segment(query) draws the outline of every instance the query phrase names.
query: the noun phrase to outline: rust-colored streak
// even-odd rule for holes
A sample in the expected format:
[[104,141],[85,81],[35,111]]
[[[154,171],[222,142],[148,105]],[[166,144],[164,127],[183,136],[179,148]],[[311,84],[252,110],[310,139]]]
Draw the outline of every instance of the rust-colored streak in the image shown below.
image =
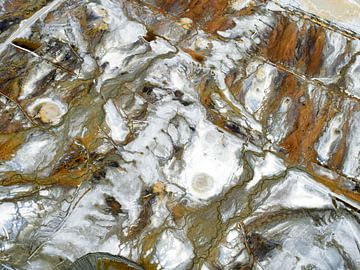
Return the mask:
[[218,30],[225,30],[233,25],[232,21],[225,15],[225,12],[229,3],[228,4],[228,0],[193,0],[190,4],[188,9],[184,16],[191,18],[195,22],[200,22],[204,21],[204,30],[211,33],[215,33]]
[[161,10],[174,14],[182,13],[183,12],[187,9],[189,5],[189,1],[168,0],[167,0],[157,0],[156,3],[156,4]]
[[298,40],[298,29],[295,23],[290,21],[285,17],[281,17],[278,23],[273,32],[272,32],[268,41],[267,47],[265,50],[266,56],[273,62],[288,62],[294,59],[295,57],[296,48]]
[[182,48],[182,50],[191,56],[193,60],[194,60],[200,63],[203,63],[205,59],[205,56],[202,54],[188,48]]
[[35,175],[22,175],[14,172],[10,172],[6,173],[6,177],[0,183],[0,185],[7,186],[15,185],[20,184],[24,184],[45,185],[43,186],[50,185],[54,185],[70,187],[76,187],[83,181],[90,178],[92,174],[90,170],[82,169],[75,172],[70,173],[62,172],[43,178],[39,178]]
[[179,19],[182,17],[190,18],[194,22],[194,26],[197,25],[201,27],[205,31],[209,33],[215,33],[220,30],[222,31],[230,28],[235,25],[231,18],[230,18],[226,12],[229,4],[229,0],[196,0],[186,1],[164,0],[158,0],[156,4],[160,11],[167,12]]
[[288,160],[290,164],[294,164],[303,161],[301,160],[303,148],[303,141],[308,132],[311,127],[313,121],[312,116],[312,106],[308,103],[303,105],[298,103],[298,113],[299,113],[295,129],[288,137],[286,137],[282,143],[282,147],[286,149],[289,155]]
[[[305,161],[306,164],[315,160],[316,156],[314,148],[314,144],[319,137],[328,117],[328,107],[325,105],[325,111],[322,112],[321,116],[316,118],[314,115],[313,104],[311,100],[305,97],[304,87],[307,85],[298,88],[296,82],[298,81],[290,75],[284,82],[282,88],[286,90],[286,95],[292,97],[296,104],[298,114],[296,120],[295,129],[285,138],[281,144],[288,152],[288,162],[291,164],[296,164]],[[305,99],[303,103],[298,101],[302,95]]]
[[[300,96],[302,92],[300,90],[298,86],[298,82],[296,78],[292,75],[287,75],[283,80],[281,85],[279,89],[278,95],[270,101],[268,105],[267,105],[263,115],[270,115],[274,113],[279,107],[282,100],[282,98],[280,98],[285,96],[290,97],[296,97],[296,98]],[[265,127],[268,121],[267,117],[263,117],[262,119],[262,123]]]
[[322,27],[317,28],[316,31],[312,26],[310,33],[310,38],[313,42],[309,43],[314,45],[310,49],[309,56],[309,60],[307,66],[307,74],[312,75],[314,75],[318,73],[322,63],[322,54],[325,43],[325,32]]
[[218,16],[214,16],[214,19],[205,24],[204,29],[207,32],[211,33],[215,33],[218,31],[225,31],[225,30],[233,28],[235,25],[234,21],[230,18],[229,18],[225,16],[219,15]]

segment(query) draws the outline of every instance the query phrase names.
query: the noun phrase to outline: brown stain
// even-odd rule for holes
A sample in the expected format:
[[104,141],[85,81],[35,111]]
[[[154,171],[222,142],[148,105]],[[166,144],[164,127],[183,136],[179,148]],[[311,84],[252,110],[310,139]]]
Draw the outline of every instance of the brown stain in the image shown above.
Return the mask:
[[91,170],[82,169],[76,172],[68,173],[63,171],[53,175],[49,176],[50,177],[39,178],[35,175],[29,175],[19,174],[15,172],[8,172],[4,175],[7,177],[0,181],[0,185],[7,186],[22,184],[28,184],[48,186],[55,185],[59,186],[72,187],[76,187],[80,185],[84,181],[88,179],[92,176]]
[[215,92],[216,92],[217,88],[216,83],[210,78],[206,78],[208,77],[202,79],[199,85],[198,90],[199,95],[201,104],[203,105],[207,112],[207,116],[210,120],[212,122],[217,126],[223,128],[226,126],[226,122],[225,118],[216,111],[213,109],[214,105],[210,95]]
[[116,216],[120,213],[122,213],[122,207],[121,205],[115,198],[110,196],[110,197],[105,198],[105,201],[108,206],[109,207],[110,207],[111,214],[114,216]]
[[14,16],[20,16],[24,18],[28,18],[48,3],[51,1],[49,0],[30,0],[26,1],[20,0],[5,0],[3,4],[4,10],[8,13]]
[[13,40],[12,43],[18,46],[26,49],[33,52],[37,50],[41,47],[41,43],[39,41],[35,41],[24,38],[17,38]]
[[[229,89],[232,95],[235,99],[239,101],[241,100],[242,88],[244,79],[246,76],[245,74],[241,74],[240,72],[244,73],[242,72],[244,71],[239,71],[235,69],[231,69],[226,75],[225,79],[225,83],[226,85]],[[245,66],[247,65],[247,61],[245,59],[244,61],[240,61],[241,65]]]
[[172,13],[173,14],[182,13],[187,9],[189,5],[188,1],[169,0],[157,0],[156,3],[157,7],[159,7],[161,11],[166,12]]
[[8,160],[12,157],[25,141],[25,137],[23,133],[14,133],[16,134],[6,135],[0,135],[0,159],[1,161]]
[[224,31],[231,28],[235,27],[236,24],[235,23],[232,19],[225,16],[219,15],[217,15],[214,19],[205,24],[204,29],[206,32],[211,33],[215,33],[218,31]]
[[289,21],[286,17],[281,17],[276,26],[272,32],[268,41],[267,48],[265,48],[265,55],[273,62],[288,62],[295,59],[296,48],[298,41],[298,30],[297,25],[293,22]]
[[182,48],[182,50],[191,56],[193,60],[194,60],[200,63],[203,63],[206,57],[202,54],[188,48]]
[[194,26],[197,25],[205,31],[209,33],[216,33],[216,31],[223,31],[230,28],[234,27],[235,24],[227,13],[229,2],[228,0],[195,0],[187,1],[165,0],[158,0],[156,3],[157,7],[164,13],[169,13],[179,19],[182,17],[190,18],[194,22]]
[[[319,117],[314,115],[313,102],[310,98],[305,96],[305,89],[306,85],[298,86],[297,80],[294,76],[290,75],[283,81],[279,96],[290,96],[296,104],[297,116],[294,130],[281,142],[281,146],[287,151],[288,155],[287,159],[290,164],[294,165],[305,161],[306,164],[316,159],[316,154],[314,149],[314,145],[318,138],[319,138],[329,116],[329,104],[326,105],[324,110]],[[276,98],[271,106],[275,111],[279,106],[281,98]],[[305,97],[304,104],[299,101],[301,96]],[[330,114],[334,114],[333,110]]]
[[156,35],[153,30],[148,30],[145,36],[144,37],[145,40],[149,42],[154,41],[156,39]]
[[183,204],[179,203],[177,204],[175,204],[171,209],[171,214],[175,222],[179,221],[181,219],[185,216],[187,212],[186,208]]
[[[125,263],[108,259],[103,259],[102,261],[103,265],[104,266],[96,269],[107,270],[136,270],[136,268],[132,267]],[[99,267],[99,264],[98,265]]]
[[219,30],[224,30],[228,28],[233,27],[233,23],[231,19],[226,16],[226,10],[228,6],[229,2],[228,0],[193,0],[190,4],[187,11],[183,16],[191,18],[195,22],[200,22],[204,21],[204,31],[211,33],[214,33]]
[[20,131],[23,130],[23,126],[20,121],[14,121],[14,112],[12,111],[8,111],[1,114],[2,117],[0,123],[0,134],[12,134]]
[[297,119],[296,124],[295,130],[286,137],[280,145],[287,150],[288,154],[288,161],[290,164],[294,164],[302,162],[303,150],[303,141],[308,132],[311,127],[313,121],[312,116],[312,107],[308,101],[305,105],[297,104],[299,114]]
[[315,27],[311,27],[309,40],[313,41],[309,44],[313,44],[312,48],[310,49],[309,56],[309,60],[307,64],[307,68],[306,73],[311,76],[312,76],[318,73],[322,64],[322,54],[325,43],[326,38],[324,29],[322,27],[318,27],[316,30]]
[[305,164],[309,164],[311,162],[316,160],[316,153],[314,149],[314,145],[320,136],[328,118],[328,112],[322,113],[320,117],[313,117],[313,108],[312,103],[309,99],[304,105],[300,104],[298,109],[299,113],[295,129],[289,136],[285,138],[281,145],[283,147],[286,149],[289,155],[288,158],[288,162],[293,165],[297,163],[305,162]]

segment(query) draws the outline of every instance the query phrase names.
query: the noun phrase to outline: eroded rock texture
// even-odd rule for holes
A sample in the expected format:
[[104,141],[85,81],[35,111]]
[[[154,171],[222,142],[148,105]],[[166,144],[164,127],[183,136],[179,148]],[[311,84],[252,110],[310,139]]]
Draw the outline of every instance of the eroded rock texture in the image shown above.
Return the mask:
[[[3,269],[80,269],[92,266],[99,269],[286,269],[360,269],[359,187],[360,168],[360,3],[356,0],[326,1],[246,0],[77,0],[29,1],[5,0],[0,3],[0,260]],[[137,263],[131,265],[124,257]]]

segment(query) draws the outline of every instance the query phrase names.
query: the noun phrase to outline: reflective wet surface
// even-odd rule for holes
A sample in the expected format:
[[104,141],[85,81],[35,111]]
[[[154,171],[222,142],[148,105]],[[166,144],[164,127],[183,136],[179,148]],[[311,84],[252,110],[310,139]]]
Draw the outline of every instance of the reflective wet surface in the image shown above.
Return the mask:
[[7,269],[340,269],[360,269],[359,187],[360,177],[360,21],[360,4],[357,0],[335,1],[235,0],[231,1],[117,0],[86,1],[82,0],[25,1],[7,0],[0,4],[0,267]]

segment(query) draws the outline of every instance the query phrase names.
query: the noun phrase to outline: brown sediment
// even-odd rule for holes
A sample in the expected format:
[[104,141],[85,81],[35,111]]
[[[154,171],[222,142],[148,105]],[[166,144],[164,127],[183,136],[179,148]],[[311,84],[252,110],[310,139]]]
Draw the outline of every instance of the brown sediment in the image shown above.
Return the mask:
[[[302,95],[303,91],[299,86],[299,82],[295,76],[291,74],[287,74],[282,80],[282,81],[277,94],[269,103],[266,107],[263,114],[264,116],[273,114],[277,111],[281,103],[282,99],[282,97],[287,97],[296,99],[296,100]],[[263,117],[262,119],[262,123],[265,127],[267,123],[267,117]]]
[[[306,164],[311,161],[315,161],[315,155],[314,144],[320,135],[323,128],[328,118],[328,108],[329,107],[325,106],[325,110],[320,117],[315,117],[313,109],[313,102],[307,97],[305,97],[305,92],[304,88],[307,85],[303,85],[299,90],[294,93],[288,92],[287,94],[291,96],[295,100],[298,113],[295,128],[282,142],[281,145],[283,147],[287,150],[288,154],[288,162],[291,164],[300,163],[305,161]],[[302,103],[298,101],[302,95],[306,100]],[[285,84],[287,81],[285,79]]]
[[193,60],[194,60],[200,63],[203,63],[205,59],[205,56],[202,54],[188,48],[182,48],[182,50],[191,56]]
[[177,204],[175,204],[171,209],[171,214],[175,222],[181,219],[185,216],[187,212],[186,208],[183,204],[179,203]]
[[216,92],[216,84],[212,79],[208,78],[204,78],[199,85],[198,90],[200,98],[201,103],[207,111],[207,115],[214,124],[220,127],[224,128],[226,124],[226,122],[225,118],[214,110],[213,109],[214,105],[212,100],[211,98],[211,94]]
[[180,13],[184,12],[187,8],[189,4],[188,1],[169,0],[157,0],[156,3],[157,7],[158,7],[163,11],[165,11],[173,14]]
[[24,143],[25,137],[23,133],[15,133],[17,134],[5,135],[0,135],[0,159],[1,161],[10,159],[16,152],[21,146]]
[[225,16],[224,17],[220,15],[220,17],[218,14],[218,16],[214,18],[215,19],[209,22],[204,26],[204,30],[207,32],[211,33],[215,33],[218,31],[224,31],[231,28],[235,27],[235,24],[233,20],[232,19]]
[[154,41],[156,38],[156,36],[154,32],[152,31],[154,30],[148,30],[145,36],[144,37],[145,40],[149,42]]
[[40,48],[41,47],[41,43],[39,41],[35,41],[24,38],[17,38],[13,40],[12,43],[18,46],[33,52]]
[[222,31],[231,28],[235,25],[231,18],[230,18],[226,12],[228,8],[229,2],[228,0],[191,0],[190,2],[186,1],[164,0],[158,0],[156,4],[162,12],[167,12],[180,19],[182,17],[190,18],[194,22],[194,26],[199,26],[205,31],[209,33],[215,33],[220,30]]
[[35,174],[28,175],[22,174],[15,172],[10,172],[6,173],[6,178],[0,181],[0,184],[6,186],[24,183],[28,183],[36,185],[56,185],[74,187],[78,186],[84,180],[88,179],[92,176],[92,172],[96,170],[95,166],[90,163],[88,159],[87,152],[83,149],[74,149],[77,147],[73,144],[68,151],[68,153],[62,158],[57,166],[53,171],[51,175],[46,177],[39,177]]
[[21,123],[19,122],[13,122],[14,112],[5,112],[2,114],[2,118],[0,124],[0,134],[10,134],[15,133],[23,129],[23,127]]
[[299,106],[299,114],[296,125],[296,129],[287,137],[284,140],[281,145],[287,150],[289,155],[288,158],[289,163],[292,164],[305,162],[305,164],[308,164],[316,159],[316,154],[314,149],[314,145],[321,133],[328,119],[328,113],[329,113],[327,109],[321,116],[315,119],[313,115],[313,107],[309,99],[305,104]]
[[28,184],[49,186],[50,185],[54,185],[70,187],[76,187],[80,185],[84,180],[89,179],[92,175],[91,169],[82,169],[75,172],[71,172],[71,173],[63,171],[57,173],[48,177],[40,178],[34,175],[29,175],[19,174],[15,172],[9,172],[5,174],[5,178],[0,181],[0,185],[7,186],[15,185],[20,184]]
[[277,24],[275,28],[272,32],[268,41],[267,47],[265,49],[265,55],[273,62],[288,62],[295,59],[295,54],[298,41],[298,29],[295,23],[290,21],[285,17],[281,17]]
[[307,68],[306,72],[307,74],[312,76],[318,73],[320,69],[322,62],[322,56],[323,50],[325,43],[325,38],[326,38],[324,29],[322,27],[318,27],[316,30],[315,27],[311,27],[310,33],[310,37],[309,37],[312,42],[309,44],[313,44],[312,48],[310,49],[309,56],[309,60],[307,64]]
[[113,216],[117,216],[120,213],[122,213],[122,207],[121,205],[114,197],[110,196],[111,197],[106,197],[105,200],[106,203],[110,209],[111,213]]
[[190,4],[187,11],[183,16],[191,18],[195,22],[200,22],[205,21],[204,26],[204,30],[210,33],[214,33],[218,30],[224,30],[233,27],[234,25],[231,19],[226,16],[225,12],[228,6],[229,2],[228,0],[193,0]]
[[293,164],[299,163],[303,161],[303,141],[307,135],[311,127],[313,121],[312,116],[312,108],[311,103],[307,102],[303,105],[301,104],[297,104],[298,110],[298,116],[296,122],[295,130],[288,135],[283,141],[280,145],[287,150],[288,154],[288,163]]
[[[99,260],[98,259],[97,270],[136,270],[136,268],[132,267],[125,263],[118,261],[108,259],[104,258],[105,259]],[[102,260],[102,264],[101,262]]]

